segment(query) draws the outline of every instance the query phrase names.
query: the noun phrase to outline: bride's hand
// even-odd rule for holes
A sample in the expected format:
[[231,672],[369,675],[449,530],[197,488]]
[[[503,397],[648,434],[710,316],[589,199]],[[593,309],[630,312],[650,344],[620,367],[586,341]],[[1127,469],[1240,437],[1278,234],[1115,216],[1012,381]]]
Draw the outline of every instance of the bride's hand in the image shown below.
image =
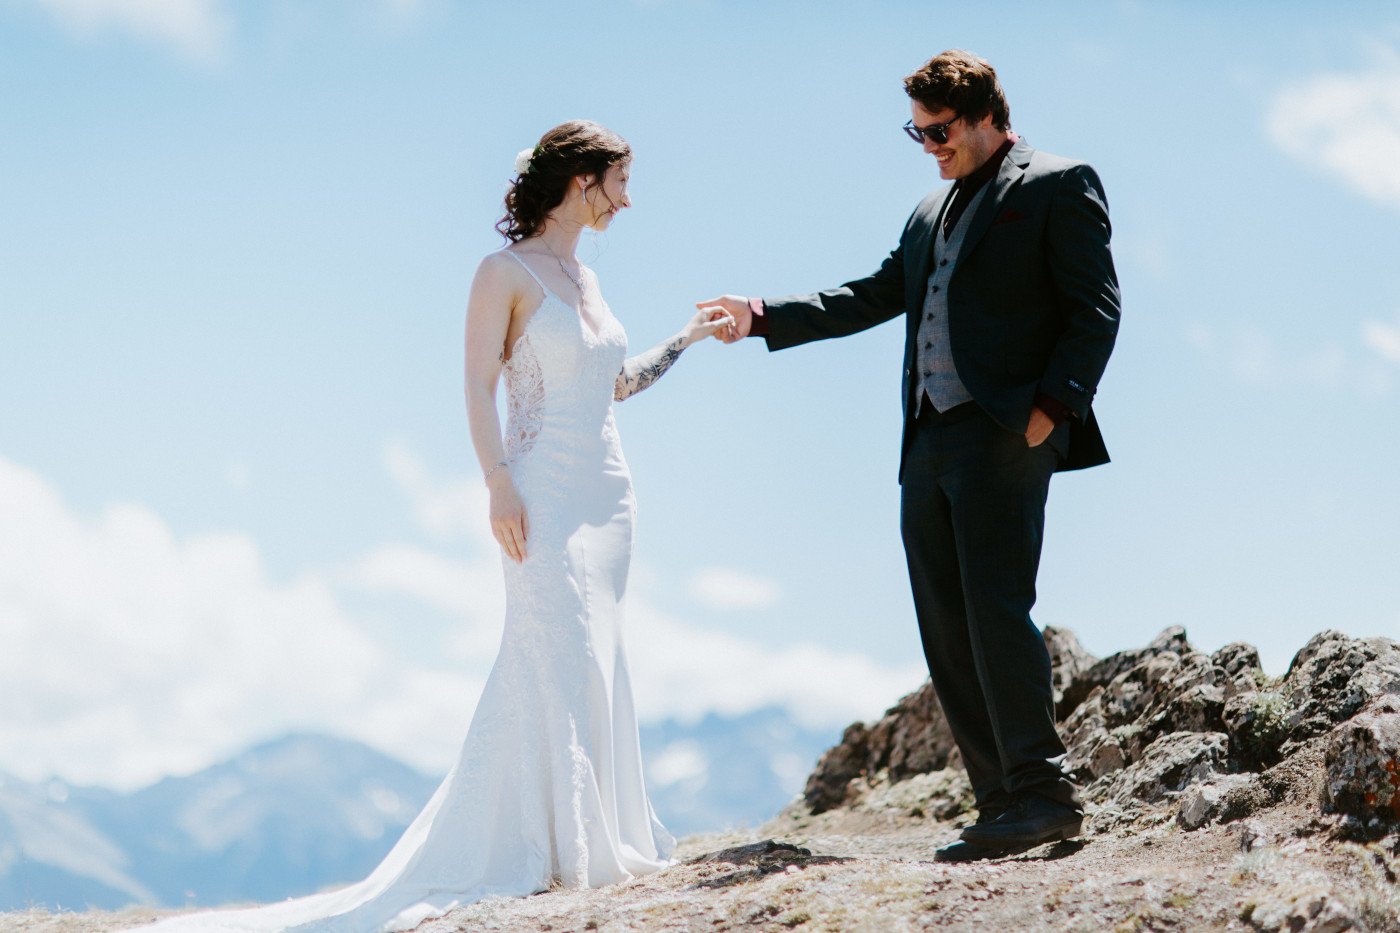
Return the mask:
[[688,345],[715,335],[729,327],[735,323],[733,316],[727,313],[715,314],[715,309],[708,308],[696,313],[686,325],[681,334]]
[[519,563],[524,561],[527,555],[526,542],[529,530],[528,516],[522,500],[507,470],[497,470],[498,477],[490,477],[487,484],[490,494],[490,522],[493,535],[509,557]]

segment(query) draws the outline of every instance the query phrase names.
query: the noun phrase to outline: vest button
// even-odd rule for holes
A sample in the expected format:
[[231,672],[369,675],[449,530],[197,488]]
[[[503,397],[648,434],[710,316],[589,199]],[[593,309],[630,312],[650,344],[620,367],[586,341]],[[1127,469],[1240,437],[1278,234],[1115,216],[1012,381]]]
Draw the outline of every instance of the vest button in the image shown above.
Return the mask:
[[939,286],[935,285],[931,287],[931,292],[936,294],[939,290]]
[[940,262],[940,266],[947,266],[948,264],[948,259],[944,259]]

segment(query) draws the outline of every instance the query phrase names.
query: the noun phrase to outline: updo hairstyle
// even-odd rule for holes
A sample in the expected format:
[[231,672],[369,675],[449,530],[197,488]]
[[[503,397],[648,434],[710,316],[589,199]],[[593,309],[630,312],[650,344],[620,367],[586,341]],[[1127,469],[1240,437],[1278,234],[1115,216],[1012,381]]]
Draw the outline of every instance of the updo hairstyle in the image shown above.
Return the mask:
[[630,161],[632,152],[628,143],[615,133],[591,121],[576,120],[564,123],[546,132],[535,147],[527,170],[515,178],[505,196],[505,215],[496,225],[496,229],[512,244],[536,234],[551,211],[563,202],[569,186],[577,176],[590,175],[595,177],[594,185],[600,185],[609,166]]

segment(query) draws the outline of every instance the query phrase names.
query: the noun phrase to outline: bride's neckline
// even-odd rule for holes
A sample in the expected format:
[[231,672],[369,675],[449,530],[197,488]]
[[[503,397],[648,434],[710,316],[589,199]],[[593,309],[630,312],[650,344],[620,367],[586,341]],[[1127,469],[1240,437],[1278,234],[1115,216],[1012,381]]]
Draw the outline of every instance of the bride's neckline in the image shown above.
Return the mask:
[[[502,251],[508,253],[523,266],[543,291],[547,300],[550,296],[572,310],[585,328],[595,340],[600,338],[605,321],[599,318],[595,327],[583,310],[585,295],[580,289],[580,299],[577,305],[564,300],[557,291],[549,287],[541,276],[525,259],[518,251],[507,247]],[[585,282],[590,271],[580,262],[579,269],[585,273]],[[550,254],[550,258],[557,261],[557,257]],[[531,316],[531,320],[538,313],[538,309]]]

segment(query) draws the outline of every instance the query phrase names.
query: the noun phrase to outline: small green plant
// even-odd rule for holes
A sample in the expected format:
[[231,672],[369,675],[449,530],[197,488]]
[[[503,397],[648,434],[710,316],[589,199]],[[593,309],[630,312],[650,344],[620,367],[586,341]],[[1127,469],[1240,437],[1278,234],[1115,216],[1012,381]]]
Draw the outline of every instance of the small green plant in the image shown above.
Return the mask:
[[1241,737],[1245,753],[1262,764],[1271,765],[1281,760],[1281,745],[1288,733],[1288,719],[1292,704],[1283,694],[1270,690],[1263,690],[1253,696],[1250,702],[1249,713]]

